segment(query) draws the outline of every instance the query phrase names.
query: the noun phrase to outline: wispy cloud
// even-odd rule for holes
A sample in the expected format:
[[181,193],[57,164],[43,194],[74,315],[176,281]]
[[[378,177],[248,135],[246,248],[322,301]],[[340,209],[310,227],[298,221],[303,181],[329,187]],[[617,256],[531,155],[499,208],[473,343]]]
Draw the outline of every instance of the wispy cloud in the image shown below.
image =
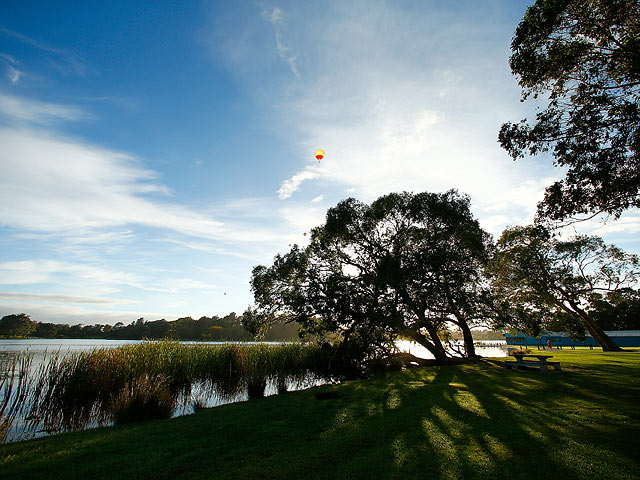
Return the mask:
[[29,285],[45,283],[60,283],[62,276],[75,280],[80,280],[84,282],[92,282],[96,284],[105,284],[128,285],[139,287],[145,285],[138,274],[130,272],[121,272],[94,265],[53,260],[24,260],[22,261],[12,261],[0,263],[0,284],[11,285]]
[[56,47],[29,37],[13,30],[2,27],[0,27],[0,34],[14,39],[33,48],[49,54],[48,63],[62,74],[73,74],[85,77],[94,70],[82,56],[75,52],[62,48]]
[[178,231],[187,235],[218,238],[224,236],[223,223],[179,205],[149,197],[150,193],[166,195],[167,188],[154,182],[154,172],[141,168],[135,158],[127,154],[84,144],[44,131],[0,127],[0,144],[4,145],[0,153],[0,222],[6,225],[31,231],[50,232],[92,228],[115,227],[134,224]]
[[113,305],[119,304],[138,303],[133,300],[120,299],[101,297],[94,297],[58,294],[34,293],[0,292],[0,299],[9,300],[14,300],[34,302],[47,302],[60,303],[83,304],[90,304]]
[[308,167],[303,170],[295,174],[290,178],[284,181],[277,192],[280,199],[286,199],[292,196],[300,187],[300,186],[304,181],[313,179],[319,177],[320,173],[318,167]]
[[13,95],[5,95],[0,92],[0,116],[11,122],[15,122],[39,125],[49,125],[58,121],[77,121],[90,119],[94,116],[80,108],[73,106],[36,101]]
[[[502,122],[521,116],[518,87],[508,68],[507,55],[513,26],[500,11],[472,4],[473,15],[481,20],[471,24],[443,4],[432,2],[427,10],[415,14],[413,7],[404,9],[385,3],[354,3],[349,9],[332,3],[321,11],[298,4],[287,4],[287,23],[282,8],[274,7],[262,14],[284,35],[295,40],[295,50],[310,61],[297,65],[301,77],[293,81],[281,78],[273,93],[274,108],[285,112],[282,130],[290,132],[288,139],[297,146],[301,159],[308,159],[308,153],[321,146],[328,153],[320,164],[312,167],[304,160],[281,184],[277,192],[279,199],[288,199],[306,189],[312,192],[321,183],[325,198],[335,198],[347,189],[366,202],[391,191],[443,191],[453,188],[471,195],[475,213],[500,228],[504,222],[515,223],[530,217],[542,195],[545,183],[562,175],[547,161],[513,162],[497,143],[497,133]],[[308,17],[315,13],[314,21],[301,23],[293,20]]]
[[[49,129],[35,128],[33,124],[47,126],[53,122],[85,119],[89,116],[82,110],[70,105],[57,105],[4,94],[0,94],[0,112],[11,126],[0,126],[0,224],[21,230],[20,235],[65,235],[68,242],[82,244],[109,243],[115,236],[122,240],[123,231],[130,239],[133,227],[149,227],[166,230],[219,243],[214,247],[219,250],[238,250],[237,246],[255,243],[276,244],[281,236],[273,221],[265,225],[263,218],[273,218],[273,209],[265,207],[264,201],[259,199],[223,203],[196,210],[171,200],[171,189],[157,181],[157,172],[143,168],[138,159],[127,153],[107,149],[64,136]],[[289,188],[293,191],[308,174],[295,178]]]
[[286,45],[283,40],[283,33],[285,12],[279,7],[277,6],[269,11],[263,11],[262,16],[273,25],[274,32],[274,36],[278,53],[281,59],[286,62],[294,76],[300,79],[300,74],[297,67],[297,56],[291,53],[292,49]]
[[[0,284],[25,288],[38,288],[41,295],[53,295],[48,301],[61,303],[65,295],[70,298],[80,291],[83,297],[100,297],[134,290],[147,298],[163,294],[162,305],[169,308],[181,299],[201,296],[204,303],[207,293],[221,291],[217,284],[204,278],[184,279],[182,271],[153,271],[150,264],[187,256],[203,261],[195,252],[207,253],[205,264],[223,262],[228,272],[245,279],[253,264],[270,260],[274,253],[300,235],[299,227],[279,212],[277,198],[246,198],[195,207],[184,205],[174,199],[166,186],[158,182],[156,172],[143,167],[141,161],[129,154],[99,147],[45,128],[35,128],[26,121],[0,127],[0,224],[7,228],[14,243],[27,242],[40,259],[0,262]],[[61,121],[73,117],[70,105],[53,110],[46,104],[4,95],[4,104],[17,107],[4,109],[7,117],[33,118],[23,112],[54,112]],[[46,297],[29,297],[30,292],[19,292],[22,303],[46,301]],[[169,244],[183,247],[188,251],[166,250]],[[115,261],[118,267],[104,268]],[[231,290],[228,281],[224,291]],[[248,297],[244,290],[239,296]]]
[[14,85],[18,84],[20,80],[23,75],[22,71],[18,69],[18,63],[13,56],[7,54],[1,53],[0,56],[0,60],[5,66],[5,75],[8,80]]

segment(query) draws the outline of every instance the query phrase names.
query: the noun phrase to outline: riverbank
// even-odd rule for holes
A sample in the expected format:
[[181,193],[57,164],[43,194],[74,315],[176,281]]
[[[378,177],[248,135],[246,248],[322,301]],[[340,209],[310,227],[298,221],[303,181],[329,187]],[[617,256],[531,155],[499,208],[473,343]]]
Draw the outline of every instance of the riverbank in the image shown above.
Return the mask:
[[4,478],[464,478],[590,478],[633,479],[640,470],[638,459],[640,420],[640,355],[639,351],[618,354],[593,351],[553,351],[554,358],[562,362],[563,372],[508,371],[489,360],[466,365],[418,368],[366,380],[322,387],[203,410],[189,416],[118,427],[102,428],[0,446],[0,475]]

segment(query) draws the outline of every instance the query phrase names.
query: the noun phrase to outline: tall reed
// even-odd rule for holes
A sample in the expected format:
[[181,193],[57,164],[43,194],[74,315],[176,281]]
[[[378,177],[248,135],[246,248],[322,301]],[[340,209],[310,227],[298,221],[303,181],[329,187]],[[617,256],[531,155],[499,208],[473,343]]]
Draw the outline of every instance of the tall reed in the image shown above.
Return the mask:
[[[180,400],[186,403],[194,386],[209,396],[216,396],[227,401],[239,395],[262,396],[268,382],[276,382],[279,391],[286,390],[287,385],[300,386],[308,379],[329,378],[329,352],[317,346],[297,343],[272,345],[254,344],[191,345],[172,341],[162,341],[128,345],[112,349],[102,348],[89,351],[49,355],[35,374],[29,392],[21,396],[28,405],[28,415],[33,429],[40,428],[46,431],[73,430],[115,421],[122,422],[146,419],[145,411],[154,410],[159,415],[170,416]],[[143,389],[153,393],[145,396]]]
[[7,354],[0,359],[0,442],[6,439],[10,429],[16,418],[20,416],[28,402],[31,390],[29,371],[31,366],[32,359],[32,355],[27,353],[18,353],[17,355],[11,354]]

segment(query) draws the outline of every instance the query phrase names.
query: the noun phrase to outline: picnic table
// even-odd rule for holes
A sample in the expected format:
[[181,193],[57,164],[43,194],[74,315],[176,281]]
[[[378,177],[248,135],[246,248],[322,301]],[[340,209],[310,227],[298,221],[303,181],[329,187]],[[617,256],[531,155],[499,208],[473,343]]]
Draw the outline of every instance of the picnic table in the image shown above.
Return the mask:
[[[560,362],[552,362],[547,360],[553,357],[549,355],[525,354],[521,353],[513,353],[512,356],[516,358],[516,362],[505,362],[506,369],[510,369],[514,367],[518,368],[525,367],[533,367],[540,368],[541,371],[548,371],[550,365],[557,371],[561,371]],[[527,358],[534,358],[537,360],[530,360]]]

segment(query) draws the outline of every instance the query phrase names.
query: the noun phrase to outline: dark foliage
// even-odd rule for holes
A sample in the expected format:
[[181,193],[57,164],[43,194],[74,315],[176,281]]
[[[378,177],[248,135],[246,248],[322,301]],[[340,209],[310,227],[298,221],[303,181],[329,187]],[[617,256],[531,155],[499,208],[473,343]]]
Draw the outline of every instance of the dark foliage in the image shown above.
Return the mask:
[[0,319],[0,336],[11,337],[27,337],[33,334],[37,329],[37,323],[31,320],[29,316],[24,313],[7,315]]
[[327,212],[326,223],[312,230],[310,245],[303,249],[296,245],[288,253],[276,256],[271,267],[258,266],[253,269],[251,283],[257,307],[246,311],[243,317],[246,327],[255,334],[275,323],[298,322],[304,336],[339,345],[334,362],[342,371],[356,371],[369,359],[387,356],[393,352],[399,335],[424,345],[441,362],[451,356],[440,337],[449,326],[463,330],[466,350],[460,355],[475,356],[469,325],[484,318],[483,300],[485,283],[482,276],[489,238],[470,213],[469,198],[450,191],[443,194],[425,193],[414,194],[406,193],[384,195],[368,206],[352,198],[343,201]]
[[604,296],[600,296],[593,298],[591,305],[592,310],[591,314],[602,328],[606,330],[640,330],[640,294],[639,290],[623,289],[622,290],[610,293]]
[[523,90],[523,100],[540,96],[548,100],[546,108],[538,112],[532,125],[525,119],[518,124],[504,123],[499,134],[499,142],[514,159],[529,154],[533,155],[551,150],[556,165],[568,168],[566,177],[547,188],[544,201],[539,204],[538,215],[551,220],[562,220],[584,214],[608,213],[617,217],[627,208],[640,206],[640,3],[636,0],[538,0],[527,12],[517,28],[511,46],[510,66]]
[[615,246],[608,246],[598,237],[577,236],[567,240],[561,240],[552,236],[549,231],[540,226],[524,226],[505,230],[497,243],[490,267],[495,294],[501,301],[497,303],[500,314],[494,327],[510,327],[536,335],[544,329],[566,330],[577,336],[583,335],[586,329],[605,351],[616,351],[621,349],[603,332],[607,319],[617,310],[632,309],[637,297],[631,289],[640,279],[640,261],[638,256],[627,254]]

